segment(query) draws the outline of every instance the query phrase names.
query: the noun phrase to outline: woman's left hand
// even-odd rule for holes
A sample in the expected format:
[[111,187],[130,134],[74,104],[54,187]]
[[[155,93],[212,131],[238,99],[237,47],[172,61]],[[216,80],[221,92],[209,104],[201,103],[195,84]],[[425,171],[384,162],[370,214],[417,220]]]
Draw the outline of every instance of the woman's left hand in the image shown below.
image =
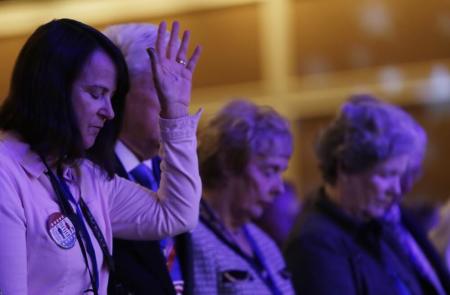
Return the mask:
[[201,50],[200,45],[196,47],[191,57],[187,60],[186,58],[190,35],[190,31],[184,31],[181,43],[178,42],[179,23],[175,21],[172,26],[169,42],[166,41],[166,32],[167,26],[165,22],[160,23],[158,30],[158,34],[155,49],[151,48],[148,51],[150,56],[154,81],[160,102],[161,108],[161,117],[170,119],[182,117],[188,115],[191,95],[192,81],[192,77],[200,55]]

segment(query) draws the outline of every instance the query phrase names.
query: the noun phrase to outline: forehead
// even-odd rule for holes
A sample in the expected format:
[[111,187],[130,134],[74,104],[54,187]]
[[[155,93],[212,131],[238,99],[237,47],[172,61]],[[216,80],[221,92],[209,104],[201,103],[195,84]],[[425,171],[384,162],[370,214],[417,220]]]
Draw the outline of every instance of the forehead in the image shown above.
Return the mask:
[[260,154],[252,155],[250,158],[249,164],[253,164],[259,166],[274,166],[279,168],[282,170],[286,169],[288,165],[289,159],[290,157],[282,153],[276,153],[268,155]]
[[252,142],[252,150],[256,153],[262,155],[271,155],[283,157],[290,158],[293,149],[292,138],[289,133],[284,133],[270,134],[264,134],[256,137]]
[[373,177],[381,174],[394,175],[402,175],[406,170],[407,165],[408,161],[408,156],[405,156],[397,156],[389,158],[387,160],[380,162],[371,168],[364,172],[357,173],[350,175],[352,178],[361,180],[365,179],[366,180],[372,179]]
[[115,66],[112,60],[104,51],[100,50],[96,50],[90,56],[81,70],[78,80],[86,82],[91,82],[95,81],[102,84],[107,84],[104,86],[111,86],[110,84],[115,82],[116,75],[116,71]]
[[385,171],[390,171],[402,173],[405,171],[409,160],[409,157],[406,155],[401,155],[399,156],[391,157],[386,160],[375,165],[371,170],[372,172]]

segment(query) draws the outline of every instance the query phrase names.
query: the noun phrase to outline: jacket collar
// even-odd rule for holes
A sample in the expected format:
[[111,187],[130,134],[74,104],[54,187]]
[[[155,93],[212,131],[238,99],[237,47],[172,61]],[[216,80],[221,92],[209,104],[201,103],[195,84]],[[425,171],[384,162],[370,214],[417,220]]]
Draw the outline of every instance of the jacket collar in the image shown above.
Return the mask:
[[327,195],[325,191],[324,187],[319,188],[317,195],[316,204],[319,211],[321,211],[333,219],[342,226],[354,232],[363,234],[366,233],[370,233],[378,235],[382,233],[384,221],[377,219],[359,220],[351,216],[345,212],[334,203],[330,199]]
[[[4,146],[5,150],[27,173],[36,178],[41,177],[47,170],[39,155],[31,149],[29,145],[21,139],[20,135],[14,132],[8,131],[2,131],[0,134],[0,143]],[[63,170],[63,178],[68,181],[74,181],[74,171],[69,167],[64,167]]]

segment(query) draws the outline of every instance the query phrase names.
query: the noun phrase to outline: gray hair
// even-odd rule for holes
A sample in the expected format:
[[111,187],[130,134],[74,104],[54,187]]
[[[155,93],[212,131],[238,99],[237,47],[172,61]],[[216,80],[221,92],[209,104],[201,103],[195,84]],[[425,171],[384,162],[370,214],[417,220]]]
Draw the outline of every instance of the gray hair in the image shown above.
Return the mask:
[[211,119],[207,126],[202,132],[200,136],[199,152],[200,172],[205,188],[216,188],[226,184],[228,175],[242,175],[252,155],[268,156],[275,154],[290,157],[292,152],[293,140],[288,121],[269,106],[259,106],[247,101],[239,100],[235,100],[226,105],[215,117]]
[[[130,23],[126,24],[120,24],[107,27],[103,32],[121,51],[127,63],[129,71],[131,75],[141,72],[146,72],[150,71],[150,61],[146,49],[151,47],[155,47],[157,36],[158,26],[148,23]],[[169,38],[170,34],[167,31],[166,38],[166,42]]]
[[[333,122],[322,133],[316,145],[316,153],[324,180],[331,184],[335,183],[338,171],[350,174],[362,172],[389,158],[400,155],[408,155],[410,160],[407,172],[411,173],[421,168],[426,148],[427,139],[425,131],[408,113],[396,106],[381,101],[369,95],[357,95],[350,98],[342,107],[340,112]],[[405,184],[402,191],[407,191],[411,184]],[[415,175],[411,180],[415,181]]]

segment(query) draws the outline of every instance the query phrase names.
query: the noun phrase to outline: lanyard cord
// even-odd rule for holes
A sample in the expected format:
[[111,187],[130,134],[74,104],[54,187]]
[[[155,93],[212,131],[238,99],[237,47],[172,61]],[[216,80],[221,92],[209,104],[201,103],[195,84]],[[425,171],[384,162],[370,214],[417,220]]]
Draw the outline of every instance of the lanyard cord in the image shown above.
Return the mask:
[[[88,292],[92,291],[96,295],[98,294],[99,282],[99,276],[95,251],[84,221],[83,214],[87,217],[87,222],[100,246],[108,266],[111,272],[114,272],[114,266],[112,257],[109,253],[106,242],[101,231],[92,214],[81,197],[79,205],[77,204],[66,183],[60,175],[56,176],[50,168],[42,156],[40,157],[47,169],[46,174],[49,178],[53,188],[58,196],[60,206],[65,216],[66,216],[71,220],[74,225],[76,234],[85,263],[88,270],[91,283],[93,289],[86,290],[83,292]],[[87,256],[88,254],[92,264],[92,272],[88,262]],[[69,202],[70,201],[76,206],[76,214]]]
[[[230,239],[228,231],[220,220],[206,202],[202,201],[201,206],[200,218],[210,230],[212,230],[218,237],[221,240],[232,249],[233,249],[253,267],[260,278],[269,288],[272,292],[273,295],[280,295],[282,294],[275,284],[275,282],[262,253],[257,245],[255,240],[253,239],[245,226],[243,226],[245,235],[248,240],[256,258],[257,263],[255,263],[255,259],[248,257],[232,239]],[[267,276],[262,276],[262,270],[266,270]]]
[[[78,218],[78,224],[79,226],[78,231],[81,231],[81,235],[84,239],[85,245],[85,250],[89,256],[91,261],[92,270],[90,270],[89,266],[90,265],[86,263],[90,274],[93,288],[94,294],[98,294],[99,282],[99,276],[97,262],[94,248],[86,226],[80,207],[76,202],[71,193],[66,183],[62,178],[62,177],[58,175],[58,179],[64,193],[63,195],[66,199],[66,201],[72,202],[76,207],[76,215]],[[87,262],[86,257],[85,258],[85,262]],[[85,252],[83,256],[86,256]]]
[[266,269],[267,273],[267,282],[274,295],[283,295],[277,287],[273,278],[273,276],[267,264],[263,254],[258,246],[256,242],[250,234],[250,233],[245,225],[243,228],[245,236],[246,236],[253,250],[255,255],[259,261],[260,264]]
[[114,262],[113,257],[109,252],[107,244],[102,232],[101,231],[93,215],[86,204],[82,198],[80,198],[80,206],[83,213],[86,218],[86,220],[92,231],[101,249],[107,264],[110,273],[114,273],[115,271],[115,266]]

